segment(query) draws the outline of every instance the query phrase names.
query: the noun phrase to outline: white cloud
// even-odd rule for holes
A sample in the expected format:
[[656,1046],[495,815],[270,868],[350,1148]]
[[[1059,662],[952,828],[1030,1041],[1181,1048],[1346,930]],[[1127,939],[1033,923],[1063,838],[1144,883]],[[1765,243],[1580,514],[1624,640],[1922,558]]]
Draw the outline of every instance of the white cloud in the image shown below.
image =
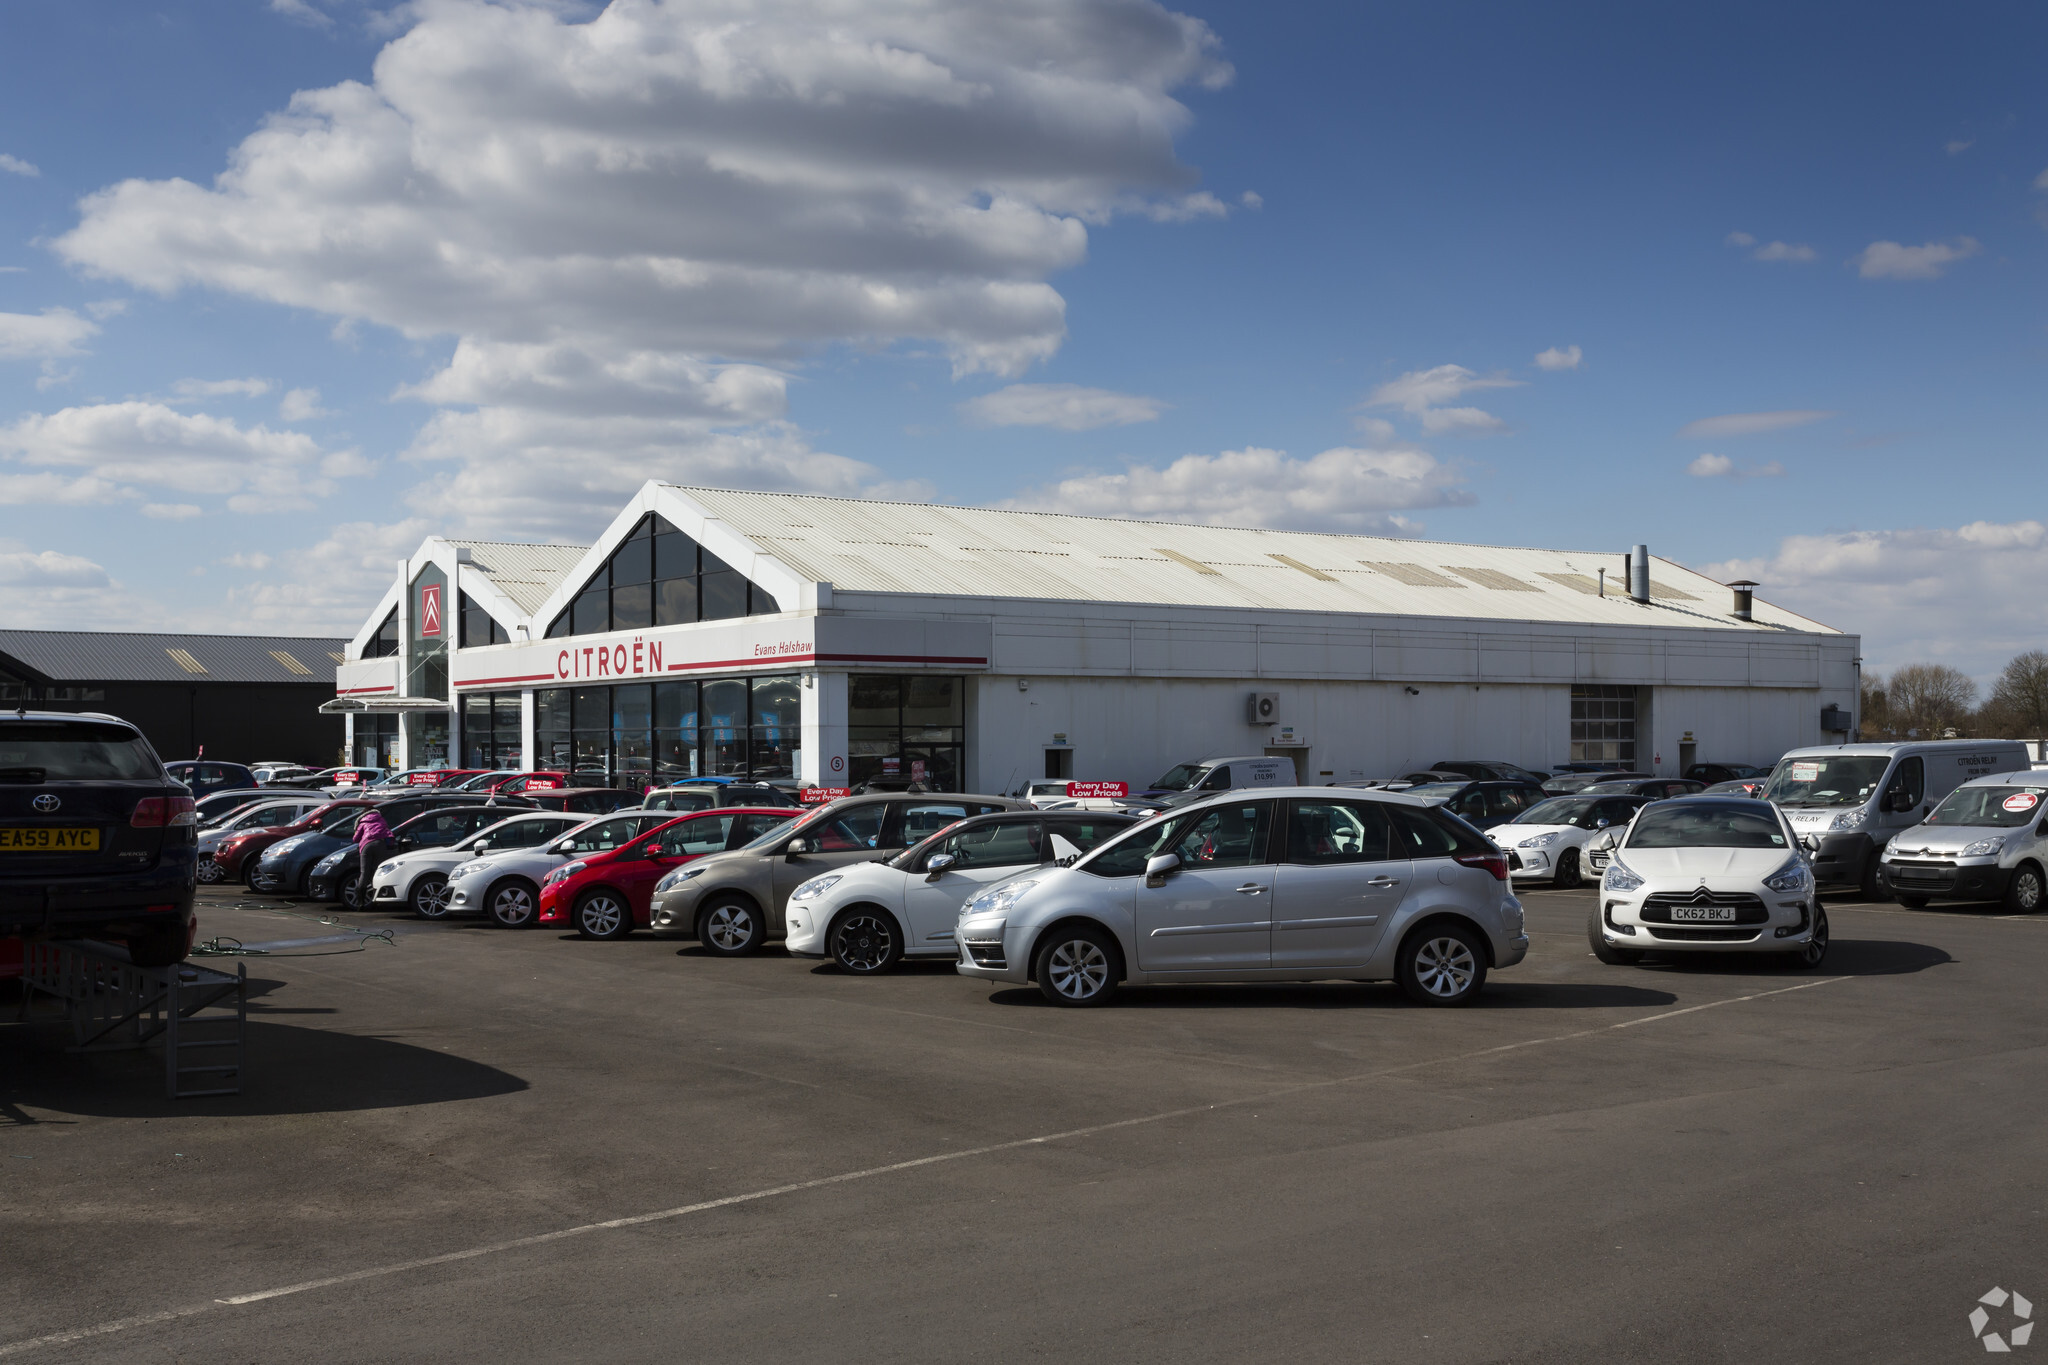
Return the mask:
[[1243,207],[1254,211],[1261,210],[1264,205],[1263,197],[1255,191],[1247,190],[1240,195],[1240,202]]
[[1075,432],[1156,420],[1167,405],[1156,399],[1070,384],[1015,384],[961,403],[957,408],[968,420],[984,426],[1043,426]]
[[1767,262],[1810,262],[1818,258],[1814,248],[1804,244],[1794,244],[1776,240],[1760,245],[1754,234],[1733,231],[1724,239],[1726,244],[1747,249],[1750,259]]
[[362,522],[339,524],[321,541],[287,552],[257,581],[233,587],[226,594],[230,617],[240,630],[274,628],[299,633],[354,634],[368,607],[390,585],[393,562],[411,554],[428,534],[447,534],[445,519],[413,518],[387,524]]
[[422,383],[400,389],[398,396],[444,405],[532,409],[568,415],[657,417],[702,424],[745,424],[781,418],[785,410],[787,378],[779,371],[758,365],[709,363],[686,354],[653,350],[608,350],[602,338],[584,337],[543,344],[496,343],[464,339],[446,367]]
[[1945,152],[1951,156],[1959,155],[1973,146],[1975,139],[1957,139],[1949,141],[1945,144]]
[[100,330],[95,324],[80,317],[67,308],[49,308],[38,314],[0,313],[0,359],[19,359],[74,355],[82,353],[82,343]]
[[308,0],[268,0],[268,6],[274,12],[314,27],[323,28],[329,27],[334,23],[331,16],[313,6]]
[[98,502],[133,496],[142,487],[226,498],[229,510],[254,513],[304,509],[333,488],[317,471],[323,452],[308,435],[260,426],[243,427],[228,418],[183,413],[159,403],[129,401],[29,415],[0,431],[1,468],[35,471],[0,474],[0,500],[16,502]]
[[129,300],[116,298],[92,301],[86,304],[86,309],[94,319],[102,321],[126,312],[129,305]]
[[1712,453],[1702,453],[1687,465],[1687,474],[1697,478],[1711,478],[1722,477],[1737,480],[1761,477],[1781,477],[1785,472],[1781,463],[1772,461],[1753,466],[1737,466],[1729,456]]
[[261,570],[269,568],[274,561],[268,553],[258,552],[237,552],[214,562],[224,566],[248,570]]
[[2048,169],[2044,169],[2033,181],[2034,188],[2044,190],[2048,190]]
[[181,398],[196,399],[227,396],[256,397],[268,392],[272,387],[271,380],[253,377],[249,378],[208,381],[187,378],[176,381],[172,388]]
[[1562,348],[1552,347],[1538,353],[1533,362],[1541,369],[1548,371],[1558,371],[1575,370],[1581,366],[1583,355],[1582,350],[1577,344]]
[[40,168],[34,164],[6,153],[0,153],[0,171],[31,178],[41,177]]
[[302,422],[334,415],[333,411],[320,406],[320,392],[318,388],[305,387],[288,390],[282,397],[279,404],[280,419],[288,423]]
[[1423,451],[1335,448],[1301,461],[1278,450],[1253,447],[1211,455],[1188,454],[1163,467],[1135,463],[1120,473],[1078,475],[1019,495],[1002,505],[1027,509],[1245,526],[1406,534],[1421,529],[1400,512],[1470,503],[1473,499],[1457,472]]
[[1960,237],[1953,243],[1930,243],[1919,246],[1907,246],[1891,241],[1872,242],[1855,260],[1861,277],[1867,279],[1925,280],[1939,278],[1951,264],[1978,254],[1982,248],[1974,238]]
[[40,372],[35,382],[36,389],[41,392],[72,382],[79,376],[80,371],[77,367],[63,368],[54,359],[44,359],[39,367]]
[[99,588],[112,586],[112,581],[106,569],[94,561],[78,556],[47,550],[38,552],[14,548],[11,542],[0,543],[0,585],[18,588]]
[[202,509],[197,505],[186,503],[145,503],[140,509],[143,516],[154,519],[165,520],[184,520],[202,516]]
[[1683,439],[1707,439],[1756,435],[1788,429],[1836,416],[1836,412],[1824,410],[1780,410],[1776,411],[1725,414],[1693,421],[1680,428],[1676,435]]
[[1501,376],[1482,376],[1457,364],[1444,364],[1427,370],[1407,372],[1373,390],[1364,407],[1396,407],[1420,420],[1425,432],[1436,434],[1476,434],[1505,429],[1506,423],[1477,407],[1443,407],[1469,391],[1520,386],[1522,382]]
[[2048,581],[2048,530],[2037,520],[2007,523],[1977,522],[1958,527],[1835,532],[1784,538],[1772,555],[1705,566],[1703,571],[1724,580],[1746,577],[1761,582],[1761,595],[1841,629],[1862,634],[1866,672],[1885,672],[1912,661],[1948,662],[1982,680],[1994,676],[2012,654],[2037,647],[2048,632],[2048,599],[2035,592],[2000,589]]

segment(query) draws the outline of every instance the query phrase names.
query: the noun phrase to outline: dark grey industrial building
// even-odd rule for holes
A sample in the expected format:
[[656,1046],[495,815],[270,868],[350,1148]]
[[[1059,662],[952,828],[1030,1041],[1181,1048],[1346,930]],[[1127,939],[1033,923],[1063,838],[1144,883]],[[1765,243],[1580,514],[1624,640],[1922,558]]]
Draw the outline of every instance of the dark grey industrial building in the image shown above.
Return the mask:
[[341,717],[320,714],[319,707],[334,696],[334,666],[344,659],[345,639],[62,631],[0,630],[0,706],[110,713],[138,725],[165,761],[196,757],[203,744],[206,757],[233,762],[280,760],[322,767],[339,762],[345,731]]

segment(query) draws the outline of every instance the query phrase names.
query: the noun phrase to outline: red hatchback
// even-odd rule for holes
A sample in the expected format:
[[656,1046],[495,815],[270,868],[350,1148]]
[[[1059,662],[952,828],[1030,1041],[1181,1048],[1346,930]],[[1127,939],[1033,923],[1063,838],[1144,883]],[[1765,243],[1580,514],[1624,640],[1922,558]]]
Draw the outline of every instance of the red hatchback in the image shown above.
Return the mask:
[[288,837],[317,830],[355,808],[376,803],[366,798],[343,798],[318,806],[294,824],[258,828],[231,835],[216,848],[213,859],[221,871],[221,881],[246,880],[261,854],[270,847]]
[[584,939],[618,939],[650,923],[650,901],[656,883],[673,870],[707,854],[742,847],[799,813],[787,808],[727,807],[687,815],[662,824],[614,850],[581,856],[549,872],[541,885],[538,924],[570,924]]

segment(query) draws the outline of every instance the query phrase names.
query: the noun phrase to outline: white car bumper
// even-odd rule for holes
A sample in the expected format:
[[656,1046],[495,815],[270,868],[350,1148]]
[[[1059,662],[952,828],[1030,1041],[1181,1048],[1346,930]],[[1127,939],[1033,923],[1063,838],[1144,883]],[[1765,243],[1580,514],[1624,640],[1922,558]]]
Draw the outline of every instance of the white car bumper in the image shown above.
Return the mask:
[[[1721,892],[1719,898],[1753,895],[1756,904],[1725,905],[1657,903],[1661,897],[1688,895],[1691,890],[1659,893],[1654,886],[1623,894],[1601,888],[1601,932],[1606,943],[1621,949],[1667,953],[1698,952],[1751,952],[1782,953],[1802,947],[1812,935],[1817,901],[1808,882],[1808,890],[1798,894],[1781,894],[1762,889],[1751,892]],[[1693,918],[1723,910],[1732,910],[1736,918]]]

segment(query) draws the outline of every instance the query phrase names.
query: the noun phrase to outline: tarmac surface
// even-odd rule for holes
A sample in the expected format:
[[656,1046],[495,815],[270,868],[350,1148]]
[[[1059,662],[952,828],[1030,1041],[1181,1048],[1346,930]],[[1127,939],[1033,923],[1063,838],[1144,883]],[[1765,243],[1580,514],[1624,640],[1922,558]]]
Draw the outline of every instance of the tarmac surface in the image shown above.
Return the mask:
[[[156,1053],[70,1056],[32,1037],[0,991],[0,1359],[31,1361],[749,1360],[1924,1361],[1982,1359],[1969,1314],[1994,1286],[2048,1306],[2047,922],[1969,905],[1914,912],[1831,897],[1832,956],[1808,975],[1734,959],[1604,968],[1586,950],[1587,892],[1527,891],[1533,951],[1463,1011],[1416,1008],[1391,985],[1177,987],[1126,993],[1113,1008],[1075,1012],[932,965],[864,981],[773,952],[731,963],[645,936],[611,944],[373,915],[336,918],[393,938],[360,944],[313,908],[204,891],[200,933],[283,947],[252,959],[249,1078],[240,1098],[165,1101]],[[2020,1325],[2007,1299],[1984,1330]]]

